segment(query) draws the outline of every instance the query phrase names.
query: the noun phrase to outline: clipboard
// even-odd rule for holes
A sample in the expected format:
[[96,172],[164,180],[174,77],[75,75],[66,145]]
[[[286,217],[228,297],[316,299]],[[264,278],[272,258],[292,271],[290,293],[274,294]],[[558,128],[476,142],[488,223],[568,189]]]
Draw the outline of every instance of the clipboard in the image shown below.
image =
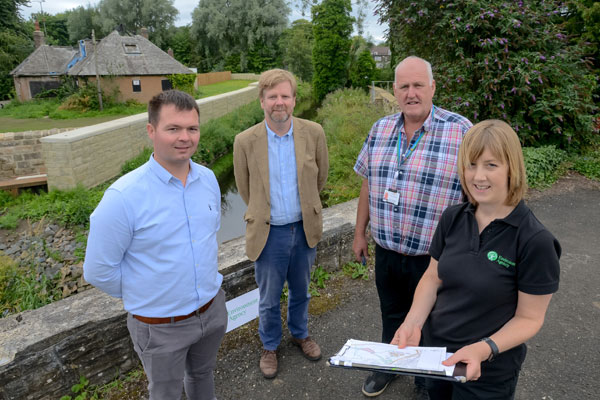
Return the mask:
[[379,372],[392,374],[403,375],[427,378],[445,380],[454,382],[465,383],[466,381],[466,364],[460,362],[455,365],[455,368],[452,376],[447,376],[439,371],[434,371],[414,370],[395,368],[376,367],[359,364],[352,364],[348,365],[340,364],[332,364],[328,359],[327,365],[334,368],[351,369],[373,372]]
[[453,353],[448,353],[444,347],[423,347],[417,346],[400,349],[389,344],[349,339],[339,351],[328,359],[327,365],[336,368],[354,369],[403,375],[417,376],[427,378],[447,380],[462,383],[466,382],[466,364],[458,362],[454,367],[443,366],[442,361],[450,357]]

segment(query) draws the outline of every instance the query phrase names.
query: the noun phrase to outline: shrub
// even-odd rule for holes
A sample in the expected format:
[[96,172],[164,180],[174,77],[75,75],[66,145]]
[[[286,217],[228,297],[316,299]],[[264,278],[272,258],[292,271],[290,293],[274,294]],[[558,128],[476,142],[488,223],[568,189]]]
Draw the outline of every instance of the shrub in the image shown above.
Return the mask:
[[591,179],[600,180],[600,149],[580,156],[574,157],[573,162],[573,169],[587,177]]
[[[417,54],[429,60],[435,69],[437,85],[437,103],[453,111],[459,112],[475,122],[482,119],[495,118],[506,120],[517,132],[525,145],[551,144],[564,149],[584,146],[598,139],[598,131],[593,122],[593,116],[596,110],[591,93],[597,82],[583,57],[583,48],[578,44],[571,44],[561,28],[562,12],[567,9],[560,0],[528,1],[489,0],[484,2],[471,0],[440,1],[382,0],[380,7],[384,20],[389,21],[392,45],[406,55]],[[423,34],[423,27],[427,27],[428,34]]]
[[567,156],[565,151],[558,149],[554,146],[549,145],[540,147],[524,147],[523,152],[527,176],[528,185],[533,188],[542,188],[547,187],[554,183],[564,172],[566,168],[563,164],[567,161]]
[[317,114],[316,121],[322,124],[327,137],[330,165],[327,184],[321,194],[321,198],[326,206],[337,204],[358,197],[363,179],[357,175],[353,169],[356,160],[365,139],[374,122],[386,114],[383,110],[371,104],[369,96],[362,89],[342,89],[329,94],[325,99]]
[[171,82],[173,89],[181,90],[193,96],[195,93],[194,84],[196,80],[196,74],[173,74],[168,76],[168,80]]
[[[94,82],[86,82],[79,90],[67,97],[59,108],[59,110],[71,110],[83,112],[91,110],[99,110],[98,88]],[[115,103],[120,91],[115,87],[111,94],[101,88],[103,106],[107,107]]]

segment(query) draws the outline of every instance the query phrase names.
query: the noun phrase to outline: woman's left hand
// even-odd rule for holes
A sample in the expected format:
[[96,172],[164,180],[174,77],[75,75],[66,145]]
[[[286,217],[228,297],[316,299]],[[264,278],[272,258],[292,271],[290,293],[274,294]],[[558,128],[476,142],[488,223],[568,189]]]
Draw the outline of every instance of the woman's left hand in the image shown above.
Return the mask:
[[489,358],[491,351],[490,347],[484,342],[477,342],[461,348],[449,358],[441,363],[446,366],[452,366],[459,362],[464,362],[467,366],[466,378],[469,382],[471,380],[477,380],[481,375],[481,363]]

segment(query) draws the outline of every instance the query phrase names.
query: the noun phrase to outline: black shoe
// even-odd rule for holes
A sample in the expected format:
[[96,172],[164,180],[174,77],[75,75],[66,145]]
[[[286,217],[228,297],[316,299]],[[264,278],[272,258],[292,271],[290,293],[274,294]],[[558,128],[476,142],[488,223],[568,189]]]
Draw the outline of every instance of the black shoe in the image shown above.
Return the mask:
[[397,375],[378,372],[373,372],[365,381],[362,388],[362,392],[365,396],[370,397],[374,397],[380,395],[386,389],[389,384]]

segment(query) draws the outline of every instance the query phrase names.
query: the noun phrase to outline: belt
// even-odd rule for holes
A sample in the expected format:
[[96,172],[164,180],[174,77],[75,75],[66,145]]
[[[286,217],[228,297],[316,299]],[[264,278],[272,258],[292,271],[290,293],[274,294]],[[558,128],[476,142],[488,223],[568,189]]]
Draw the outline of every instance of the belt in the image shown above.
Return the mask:
[[193,316],[201,314],[208,310],[215,298],[213,298],[204,305],[198,309],[186,315],[170,317],[147,317],[136,315],[131,315],[136,319],[142,322],[149,324],[161,324],[172,323],[180,321],[185,320]]

